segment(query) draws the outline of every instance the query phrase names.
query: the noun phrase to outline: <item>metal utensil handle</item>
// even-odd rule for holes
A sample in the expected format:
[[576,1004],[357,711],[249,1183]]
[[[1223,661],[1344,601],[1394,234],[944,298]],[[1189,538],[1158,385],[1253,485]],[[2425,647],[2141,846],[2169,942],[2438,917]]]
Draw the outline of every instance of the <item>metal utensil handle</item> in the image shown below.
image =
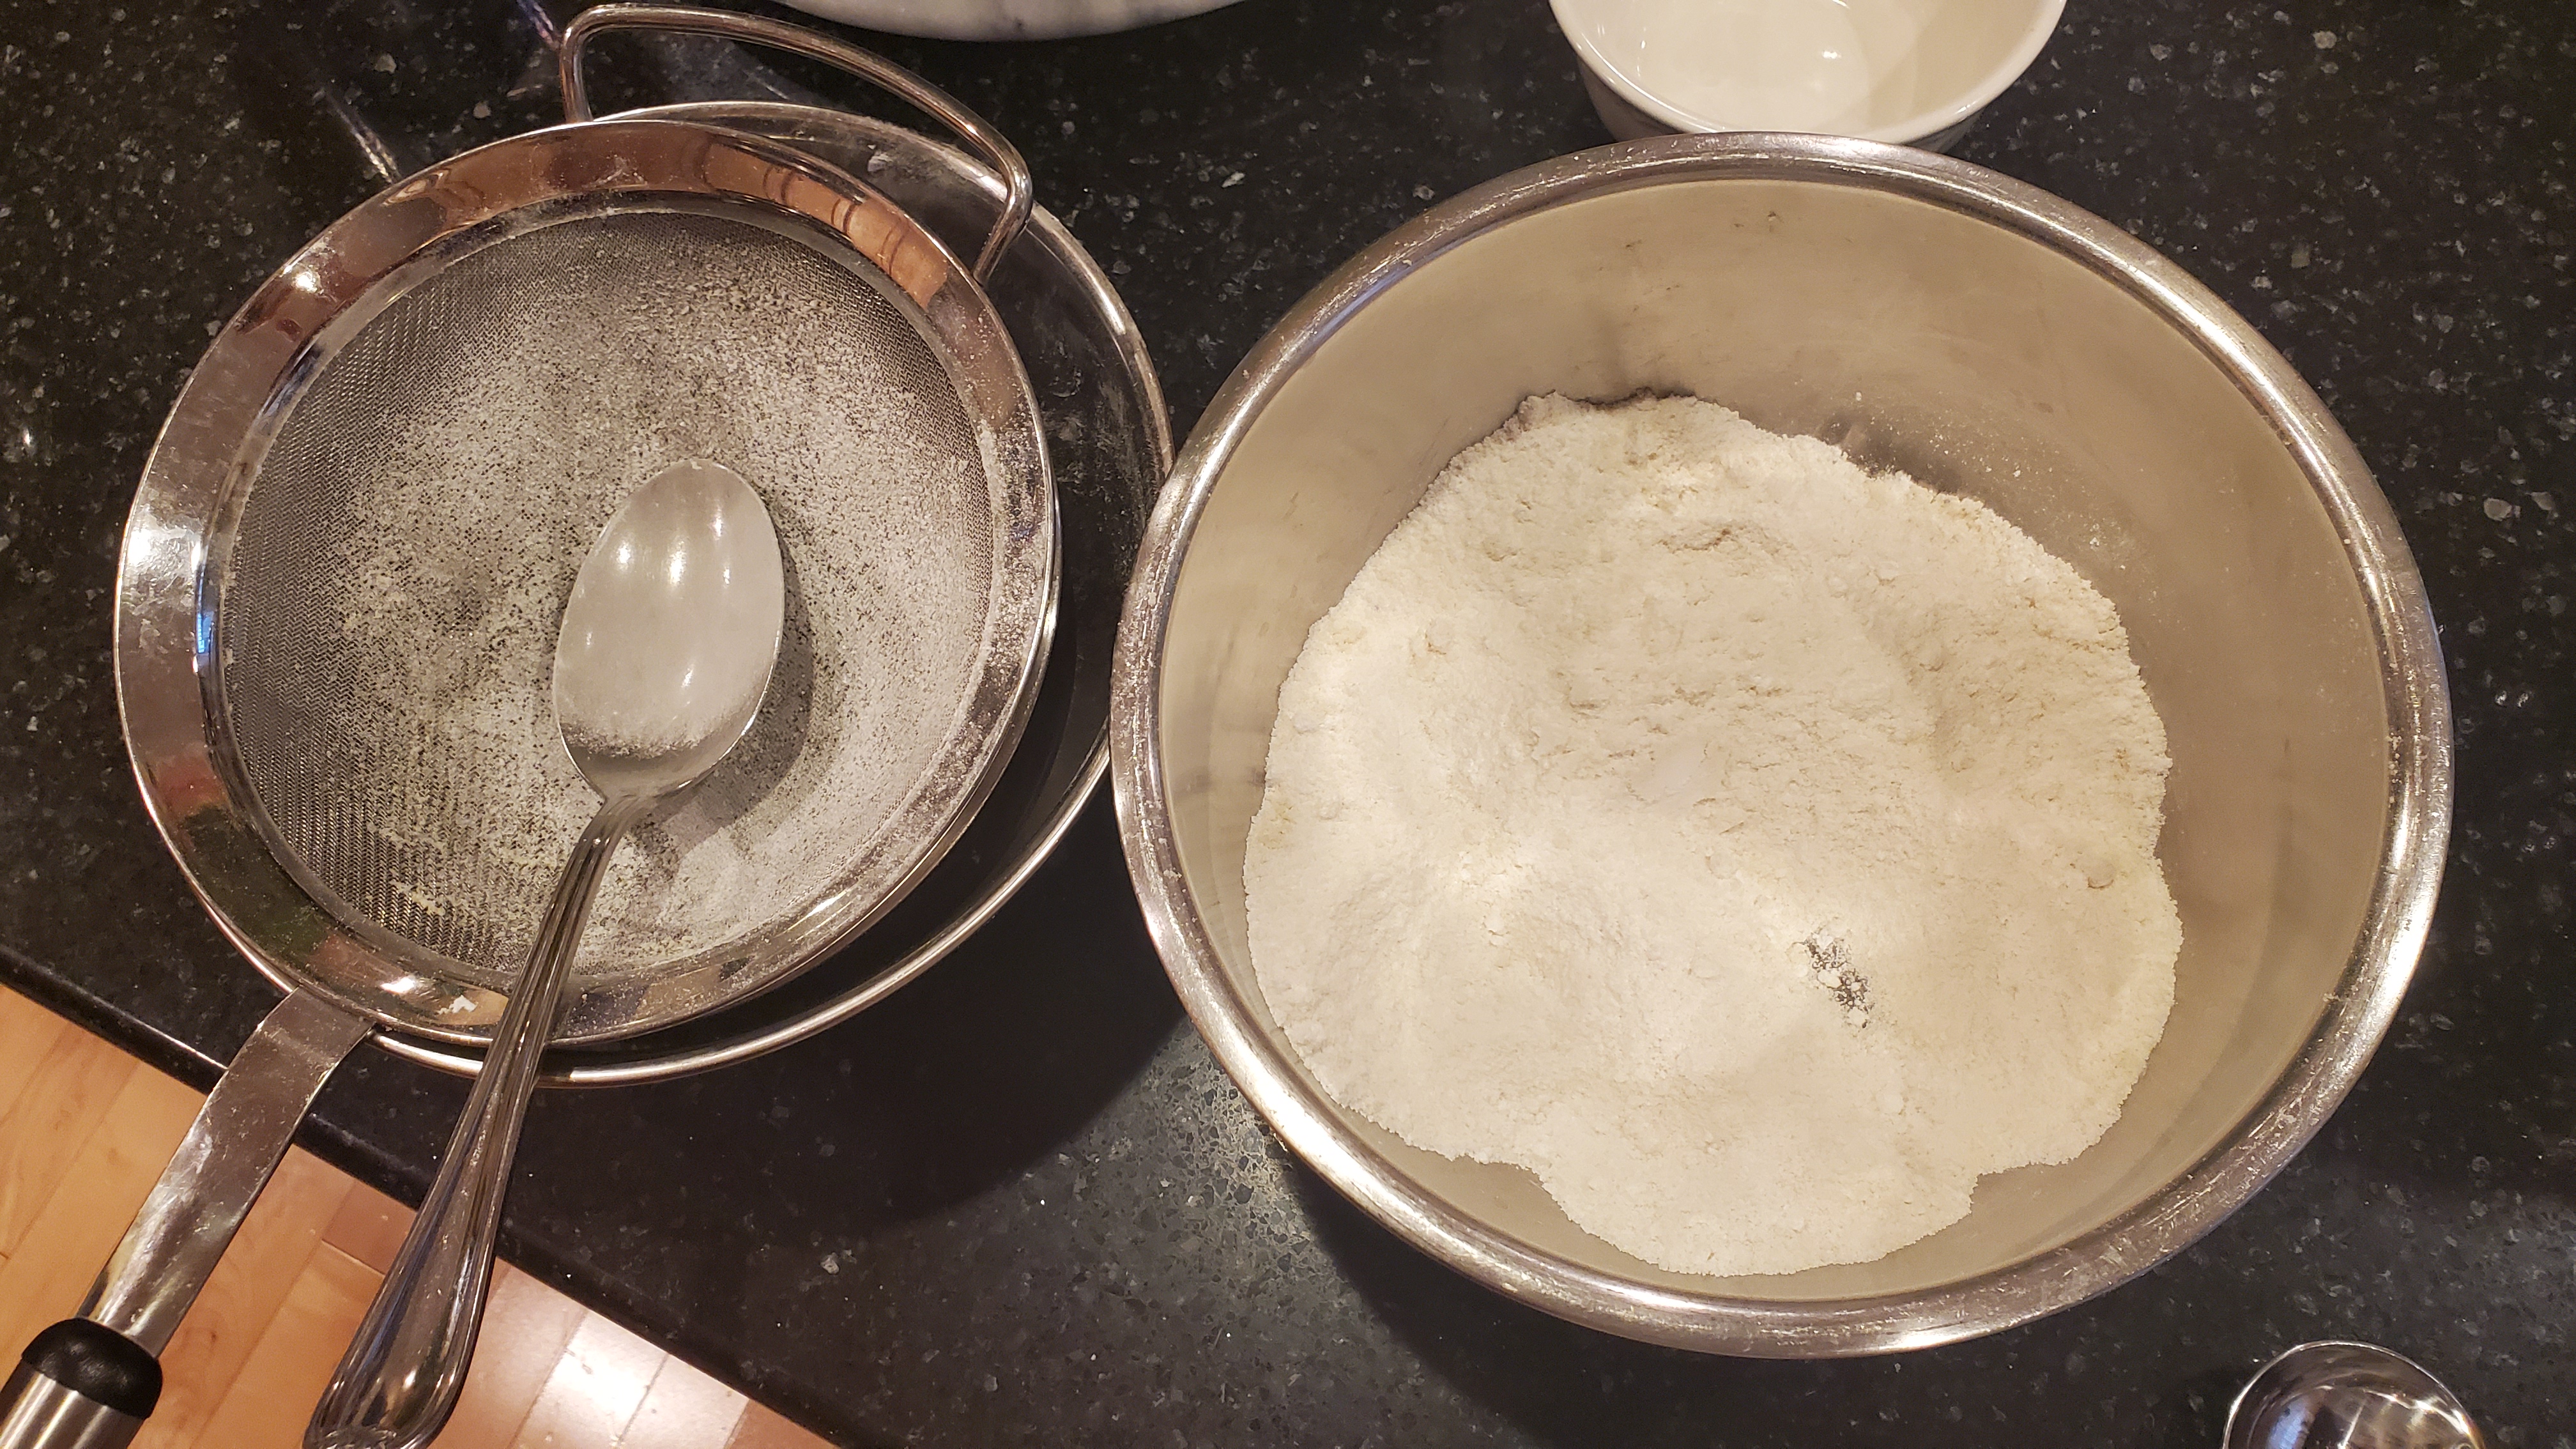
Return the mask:
[[643,29],[714,36],[770,46],[817,60],[882,87],[949,127],[1000,174],[1006,187],[1006,201],[971,269],[973,279],[982,286],[1001,255],[1024,228],[1033,208],[1033,182],[1024,160],[1013,145],[982,118],[930,82],[863,48],[787,23],[751,15],[691,8],[634,4],[606,4],[584,10],[571,21],[563,33],[559,62],[566,116],[573,123],[594,119],[580,63],[583,49],[590,37],[609,29]]
[[313,1415],[304,1440],[309,1449],[417,1449],[436,1437],[460,1395],[483,1313],[500,1213],[526,1109],[595,892],[620,841],[653,801],[631,796],[605,804],[584,831],[565,867],[521,980],[515,987],[429,1192]]
[[164,1348],[272,1174],[322,1083],[370,1028],[366,1019],[309,992],[297,990],[271,1011],[241,1048],[203,1106],[75,1316],[40,1333],[0,1394],[0,1449],[104,1449],[130,1441],[157,1400],[160,1379],[156,1356]]

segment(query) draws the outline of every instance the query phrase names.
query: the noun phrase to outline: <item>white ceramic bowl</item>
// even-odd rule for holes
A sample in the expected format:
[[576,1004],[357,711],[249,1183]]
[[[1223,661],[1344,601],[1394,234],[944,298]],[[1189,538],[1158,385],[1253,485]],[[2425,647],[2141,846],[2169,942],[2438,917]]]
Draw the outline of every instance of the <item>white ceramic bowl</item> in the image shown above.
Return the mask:
[[1669,132],[1778,131],[1836,134],[1945,151],[1964,135],[1977,114],[2032,64],[2059,20],[2064,0],[1550,0],[1557,20],[1579,55],[1587,89],[1606,125],[1622,140]]

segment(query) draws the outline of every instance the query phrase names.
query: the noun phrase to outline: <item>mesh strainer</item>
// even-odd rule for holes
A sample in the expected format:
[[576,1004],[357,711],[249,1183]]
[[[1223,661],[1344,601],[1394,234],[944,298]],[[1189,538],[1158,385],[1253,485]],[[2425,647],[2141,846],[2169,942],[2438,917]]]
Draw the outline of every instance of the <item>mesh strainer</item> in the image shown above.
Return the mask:
[[[695,795],[636,834],[601,892],[555,1035],[605,1041],[684,1018],[780,981],[867,926],[923,874],[971,815],[1022,724],[1053,621],[1057,528],[1036,410],[1009,337],[976,283],[1029,215],[1029,178],[1011,147],[943,94],[874,57],[778,23],[710,12],[608,6],[580,17],[563,41],[568,124],[477,149],[394,186],[336,223],[262,287],[209,348],[157,444],[128,524],[117,609],[120,701],[147,808],[225,933],[290,996],[242,1050],[74,1322],[50,1330],[0,1403],[0,1425],[53,1403],[63,1433],[140,1423],[163,1346],[333,1064],[374,1026],[469,1045],[489,1033],[566,852],[595,803],[561,747],[547,689],[557,615],[588,544],[628,491],[663,464],[696,456],[727,464],[762,493],[786,553],[791,603],[781,656],[760,722]],[[783,142],[689,120],[588,118],[578,56],[599,29],[640,25],[766,40],[876,79],[953,128],[1007,178],[1011,198],[971,273],[908,215],[859,182]]]
[[[371,316],[334,318],[321,337],[330,355],[252,444],[247,489],[206,582],[216,629],[209,716],[262,840],[307,896],[400,973],[450,989],[500,989],[524,959],[554,871],[591,804],[556,739],[546,683],[559,607],[591,536],[638,480],[667,460],[709,456],[756,482],[786,538],[800,603],[784,651],[779,711],[756,726],[743,758],[642,832],[605,888],[561,1035],[578,1040],[646,1030],[762,984],[811,955],[763,948],[763,939],[816,907],[867,914],[927,860],[982,777],[1042,640],[1050,559],[1043,469],[1000,466],[1014,418],[972,415],[907,298],[781,223],[687,200],[618,196],[549,207],[548,222],[463,253]],[[479,1012],[398,1024],[442,1036],[481,1022]]]
[[[199,726],[231,829],[276,866],[255,907],[210,899],[272,975],[325,987],[394,1027],[455,1041],[488,1027],[590,800],[556,741],[545,689],[556,614],[589,540],[635,483],[665,461],[708,456],[752,480],[780,526],[796,597],[771,712],[693,801],[641,832],[604,889],[558,1036],[580,1042],[649,1029],[772,982],[865,923],[931,859],[973,801],[1024,700],[1050,617],[1055,527],[1034,410],[1006,335],[962,268],[902,214],[798,152],[747,136],[664,120],[609,120],[515,138],[456,159],[346,217],[255,299],[244,316],[286,356],[228,457],[197,449],[146,479],[205,498],[203,565],[188,579]],[[130,695],[156,681],[129,669]]]

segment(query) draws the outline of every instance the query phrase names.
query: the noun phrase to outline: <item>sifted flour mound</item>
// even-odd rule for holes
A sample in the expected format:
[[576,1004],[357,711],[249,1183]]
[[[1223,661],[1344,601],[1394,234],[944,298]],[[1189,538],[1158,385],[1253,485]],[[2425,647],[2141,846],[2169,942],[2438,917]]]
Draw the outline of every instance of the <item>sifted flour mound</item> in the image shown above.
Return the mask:
[[1245,865],[1251,952],[1268,1004],[1306,1062],[1335,1097],[1426,1150],[1531,1168],[1576,1223],[1649,1263],[1707,1274],[1772,1273],[1875,1258],[1963,1217],[1979,1174],[2072,1158],[2108,1129],[2164,1027],[2181,929],[2157,861],[2165,740],[2112,607],[2068,566],[1978,503],[1863,470],[1822,441],[1769,435],[1721,406],[1681,397],[1599,409],[1550,395],[1457,457],[1312,631],[1285,683]]

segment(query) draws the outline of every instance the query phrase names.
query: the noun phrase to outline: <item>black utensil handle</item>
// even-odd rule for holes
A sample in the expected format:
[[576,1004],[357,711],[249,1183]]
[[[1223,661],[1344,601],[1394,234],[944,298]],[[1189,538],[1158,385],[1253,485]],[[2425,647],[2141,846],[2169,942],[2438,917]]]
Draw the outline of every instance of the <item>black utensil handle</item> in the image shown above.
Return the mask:
[[38,1333],[21,1356],[22,1366],[116,1412],[138,1420],[148,1417],[157,1403],[163,1378],[155,1354],[119,1332],[86,1319],[74,1318],[58,1322]]
[[91,1320],[74,1318],[47,1327],[31,1341],[0,1394],[0,1449],[119,1449],[130,1442],[158,1401],[162,1375],[155,1355],[133,1340]]

